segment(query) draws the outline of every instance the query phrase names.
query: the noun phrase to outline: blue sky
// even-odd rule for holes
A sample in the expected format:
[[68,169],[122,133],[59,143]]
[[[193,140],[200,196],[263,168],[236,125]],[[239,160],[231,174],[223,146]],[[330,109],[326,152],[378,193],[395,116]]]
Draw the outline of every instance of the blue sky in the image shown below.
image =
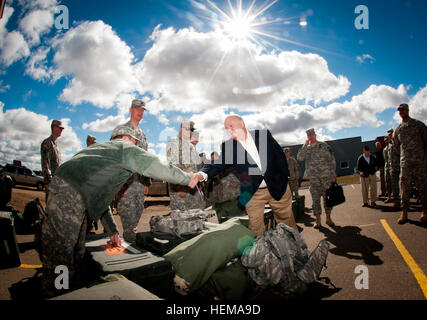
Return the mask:
[[[198,150],[208,152],[217,148],[223,137],[223,120],[230,112],[243,115],[248,128],[269,128],[282,146],[305,142],[305,128],[315,127],[320,141],[358,136],[367,141],[384,134],[388,128],[397,126],[399,119],[395,107],[402,102],[409,103],[411,117],[427,122],[427,65],[426,60],[427,2],[420,0],[323,1],[311,0],[279,1],[133,0],[76,0],[68,1],[46,0],[8,0],[0,25],[0,164],[18,159],[35,170],[40,168],[39,143],[50,134],[51,119],[62,119],[67,126],[59,141],[64,161],[84,147],[87,134],[95,135],[99,141],[108,140],[113,127],[128,120],[130,103],[133,98],[144,98],[149,108],[140,125],[146,134],[150,150],[164,160],[167,140],[176,134],[181,120],[188,117],[194,120],[201,136]],[[362,21],[368,29],[357,29],[354,21],[366,16]],[[237,18],[240,5],[242,14],[249,13],[246,18]],[[357,5],[364,5],[367,10],[355,12]]]

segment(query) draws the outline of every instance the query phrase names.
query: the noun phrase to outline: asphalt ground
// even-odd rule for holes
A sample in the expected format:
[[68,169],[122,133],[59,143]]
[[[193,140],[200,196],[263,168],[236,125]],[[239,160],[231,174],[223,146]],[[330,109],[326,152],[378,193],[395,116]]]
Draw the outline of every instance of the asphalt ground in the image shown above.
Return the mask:
[[[304,215],[295,219],[310,252],[316,247],[320,240],[325,239],[330,242],[330,250],[327,261],[327,268],[321,272],[322,280],[310,286],[308,291],[299,299],[321,300],[427,300],[427,257],[426,253],[427,241],[426,225],[419,223],[421,206],[412,199],[408,223],[401,225],[396,224],[401,211],[392,210],[392,204],[385,204],[381,201],[377,201],[377,208],[362,207],[360,184],[343,186],[346,198],[346,202],[334,208],[331,215],[336,225],[330,228],[324,223],[326,215],[322,214],[322,227],[319,231],[313,228],[315,220],[311,212],[311,197],[307,188],[301,189],[300,194],[306,197]],[[0,300],[20,300],[31,299],[40,294],[36,289],[37,277],[40,273],[39,267],[41,263],[34,248],[32,235],[16,235],[20,251],[21,267],[0,270]],[[168,212],[167,202],[158,201],[153,203],[153,209],[146,208],[138,227],[138,231],[147,231],[149,217],[154,214],[163,214]],[[115,214],[116,220],[121,231],[120,218]]]

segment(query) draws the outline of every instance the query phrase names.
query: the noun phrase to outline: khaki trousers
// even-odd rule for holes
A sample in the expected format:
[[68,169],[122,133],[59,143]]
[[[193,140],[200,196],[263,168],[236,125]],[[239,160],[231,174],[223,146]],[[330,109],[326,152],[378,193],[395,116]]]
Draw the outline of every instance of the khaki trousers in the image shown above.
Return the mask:
[[371,202],[375,202],[377,197],[377,188],[376,175],[370,175],[367,177],[360,177],[361,187],[363,202],[364,203],[368,203],[368,191],[370,191],[370,198]]
[[261,235],[265,232],[264,215],[264,208],[266,203],[268,203],[273,211],[274,217],[277,222],[278,223],[282,222],[293,228],[297,229],[292,209],[292,197],[289,186],[287,186],[286,191],[279,201],[276,200],[272,197],[267,188],[258,189],[253,195],[250,201],[246,206],[246,211],[249,218],[249,229],[255,232],[257,236]]

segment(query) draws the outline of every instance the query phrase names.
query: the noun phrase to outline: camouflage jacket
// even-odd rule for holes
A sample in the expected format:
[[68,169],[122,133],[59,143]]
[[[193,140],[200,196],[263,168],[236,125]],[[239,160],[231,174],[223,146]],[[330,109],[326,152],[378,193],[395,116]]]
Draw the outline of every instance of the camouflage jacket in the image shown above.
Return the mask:
[[99,219],[99,215],[106,211],[113,198],[128,179],[135,173],[176,184],[187,185],[190,181],[190,175],[171,165],[163,165],[156,156],[126,141],[119,139],[95,144],[89,148],[84,149],[75,155],[59,167],[56,174],[67,182],[76,190],[81,194],[89,213],[89,217],[95,220]]
[[305,179],[322,178],[327,178],[331,179],[336,176],[336,161],[331,148],[329,145],[323,142],[317,141],[317,143],[313,145],[304,145],[299,151],[297,157],[298,161],[305,161],[305,168],[304,177]]
[[389,170],[394,171],[400,171],[400,149],[394,142],[394,140],[390,142],[387,148],[388,158],[389,166]]
[[393,136],[394,142],[396,146],[400,149],[400,167],[408,167],[416,165],[425,164],[426,159],[427,147],[427,129],[426,125],[422,122],[418,120],[410,118],[408,122],[401,122],[396,129]]
[[172,164],[176,166],[186,172],[198,172],[202,166],[201,159],[192,143],[183,139],[179,137],[175,137],[168,142],[166,149],[167,156],[167,160],[168,164]]
[[291,180],[299,179],[300,177],[300,169],[298,164],[295,158],[294,157],[290,157],[287,161]]
[[60,166],[61,160],[61,155],[57,144],[54,140],[52,134],[42,142],[40,151],[41,153],[41,160],[42,174],[45,179],[45,182],[50,182],[51,178],[55,173],[56,169]]

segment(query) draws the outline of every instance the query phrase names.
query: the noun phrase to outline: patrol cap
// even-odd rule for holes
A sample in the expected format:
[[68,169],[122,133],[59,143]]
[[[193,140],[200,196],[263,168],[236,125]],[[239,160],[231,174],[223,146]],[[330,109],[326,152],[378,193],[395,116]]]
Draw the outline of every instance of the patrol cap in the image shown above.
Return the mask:
[[113,131],[110,140],[112,140],[119,136],[121,136],[126,135],[131,137],[138,141],[140,141],[135,135],[133,129],[127,126],[123,125],[118,125]]
[[290,152],[291,151],[289,147],[286,147],[284,150],[284,152]]
[[393,128],[391,128],[387,130],[387,133],[390,134],[394,132]]
[[96,137],[91,135],[88,135],[86,141],[89,142],[95,143],[96,141]]
[[133,100],[132,101],[131,108],[141,108],[146,109],[146,105],[144,101],[143,100],[135,99]]
[[196,124],[192,121],[188,120],[183,120],[181,123],[181,127],[187,130],[195,131],[193,130],[195,130],[194,125]]
[[65,128],[62,126],[62,122],[59,120],[54,119],[53,121],[52,119],[51,126],[51,127],[56,126],[63,129]]
[[408,109],[409,111],[409,107],[408,104],[402,103],[404,104],[400,104],[397,109],[398,110]]
[[315,134],[315,132],[314,128],[310,128],[306,130],[306,132],[307,136]]

